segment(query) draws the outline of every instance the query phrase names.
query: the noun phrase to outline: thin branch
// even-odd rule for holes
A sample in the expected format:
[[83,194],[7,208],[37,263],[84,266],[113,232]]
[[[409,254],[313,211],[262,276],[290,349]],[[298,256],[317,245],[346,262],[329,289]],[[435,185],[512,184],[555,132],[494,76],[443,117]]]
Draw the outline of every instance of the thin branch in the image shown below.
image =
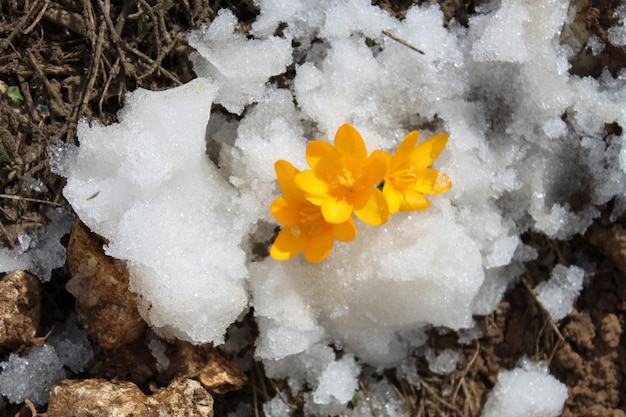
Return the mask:
[[61,207],[64,205],[50,201],[44,200],[25,197],[21,196],[4,194],[0,194],[0,198],[7,199],[16,200],[34,203],[44,204],[53,206],[57,207]]
[[460,375],[459,382],[455,388],[454,392],[451,398],[452,402],[456,404],[456,398],[461,385],[463,382],[465,377],[469,371],[471,367],[479,355],[481,348],[479,341],[475,339],[476,345],[476,350],[474,354]]
[[49,5],[49,0],[46,0],[42,8],[33,21],[30,26],[23,30],[23,34],[27,34],[31,32],[43,17]]
[[390,38],[395,41],[410,49],[423,55],[425,55],[425,52],[406,41],[396,36],[385,30],[383,30],[382,33]]
[[[3,41],[0,45],[0,53],[4,52],[4,51],[8,45],[12,45],[13,40],[19,35],[21,34],[24,29],[35,16],[39,12],[38,6],[40,2],[34,2],[30,8],[27,13],[15,26],[9,35],[9,36],[2,40]],[[44,5],[42,8],[46,6]]]

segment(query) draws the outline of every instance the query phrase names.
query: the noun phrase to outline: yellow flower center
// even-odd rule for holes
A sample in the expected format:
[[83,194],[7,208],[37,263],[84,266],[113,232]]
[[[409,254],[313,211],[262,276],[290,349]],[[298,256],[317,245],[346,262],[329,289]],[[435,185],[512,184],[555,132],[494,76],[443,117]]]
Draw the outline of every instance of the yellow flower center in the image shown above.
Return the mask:
[[317,206],[311,205],[307,205],[299,210],[299,214],[300,222],[299,222],[302,227],[308,227],[322,220],[322,216],[320,208]]
[[323,221],[322,213],[321,213],[320,207],[312,205],[307,205],[301,208],[299,212],[299,224],[291,227],[291,231],[294,236],[297,237],[303,234],[309,237],[313,237],[318,236],[321,232],[320,227]]
[[337,178],[339,184],[345,187],[352,187],[356,181],[351,172],[345,169],[342,169],[342,175],[339,175]]
[[417,177],[415,171],[409,168],[407,169],[401,169],[394,172],[388,177],[391,182],[395,185],[399,187],[407,187],[415,183]]

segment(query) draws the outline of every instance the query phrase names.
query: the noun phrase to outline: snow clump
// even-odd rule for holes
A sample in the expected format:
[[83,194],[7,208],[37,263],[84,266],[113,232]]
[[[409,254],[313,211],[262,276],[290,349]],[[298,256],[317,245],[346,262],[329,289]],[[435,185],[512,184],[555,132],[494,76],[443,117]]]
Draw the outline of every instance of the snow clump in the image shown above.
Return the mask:
[[514,370],[501,372],[498,376],[497,383],[489,395],[483,410],[481,417],[498,417],[502,416],[513,417],[556,417],[560,415],[564,404],[568,397],[567,387],[549,374],[545,364],[532,362],[525,358]]
[[538,299],[551,316],[552,320],[556,322],[561,320],[571,312],[574,300],[582,290],[584,274],[584,269],[575,266],[567,267],[561,265],[556,265],[552,272],[548,281],[540,283],[535,289]]

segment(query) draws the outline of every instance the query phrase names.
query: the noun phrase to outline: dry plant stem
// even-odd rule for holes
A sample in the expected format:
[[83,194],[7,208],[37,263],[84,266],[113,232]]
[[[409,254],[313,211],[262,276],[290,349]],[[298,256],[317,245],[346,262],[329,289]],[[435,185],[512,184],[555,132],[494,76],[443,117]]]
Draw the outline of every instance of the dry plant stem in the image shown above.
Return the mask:
[[[154,11],[152,5],[148,4],[146,0],[140,0],[139,3],[142,7],[141,10],[145,13],[147,13],[151,22],[158,22],[158,19]],[[160,28],[157,24],[152,26],[153,28],[152,33],[154,37],[154,45],[156,45],[157,51],[157,55],[159,55],[161,50]]]
[[[25,404],[31,414],[31,417],[36,417],[41,415],[39,414],[38,413],[36,407],[29,399],[25,399]],[[22,414],[20,411],[19,415],[21,416]]]
[[159,67],[162,71],[161,63],[164,58],[176,47],[180,39],[180,35],[177,35],[176,38],[172,39],[165,49],[158,48],[160,49],[159,55],[148,70],[136,79],[141,80],[153,74]]
[[274,383],[272,379],[268,379],[273,388],[277,395],[285,405],[294,410],[298,409],[298,405],[289,402],[284,396],[281,391],[277,388],[276,384]]
[[10,243],[11,247],[13,247],[15,246],[15,242],[13,239],[9,239],[9,235],[2,221],[0,221],[0,230]]
[[463,394],[465,398],[464,411],[465,415],[476,414],[472,411],[480,409],[480,404],[478,400],[478,396],[475,392],[470,392],[464,379],[462,385],[463,390]]
[[122,63],[125,74],[130,76],[135,77],[135,70],[128,62],[124,53],[123,50],[130,52],[145,61],[152,66],[155,66],[159,71],[161,73],[172,81],[177,85],[182,85],[182,83],[178,77],[174,74],[162,67],[151,58],[135,48],[127,44],[122,40],[113,23],[110,16],[110,0],[98,0],[98,3],[103,13],[105,21],[110,31],[114,46]]
[[424,403],[422,402],[420,402],[420,406],[417,412],[416,417],[422,417],[424,414],[424,408],[425,410]]
[[409,415],[412,415],[415,408],[415,401],[411,401],[405,392],[403,381],[401,381],[401,385],[402,391],[386,377],[387,382],[398,397],[398,398],[402,400],[405,405],[406,410]]
[[559,247],[554,241],[550,241],[549,243],[551,248],[553,249],[556,254],[559,261],[559,263],[566,265],[567,263],[563,256]]
[[0,198],[7,199],[17,200],[34,203],[50,205],[56,207],[61,207],[64,205],[51,201],[43,200],[25,197],[21,196],[4,194],[0,194]]
[[[524,287],[531,295],[535,302],[542,312],[548,324],[557,336],[559,340],[556,345],[553,349],[546,363],[547,366],[549,366],[556,352],[561,346],[565,341],[565,337],[563,336],[555,322],[552,319],[549,313],[537,298],[537,295],[534,290],[527,281],[528,274],[527,272],[521,280]],[[546,324],[544,322],[544,325],[539,333],[538,338],[543,331]],[[538,346],[537,349],[538,352]]]
[[476,347],[475,352],[470,360],[462,372],[460,376],[459,381],[456,386],[451,397],[452,403],[456,403],[457,394],[461,386],[464,382],[466,376],[472,366],[479,355],[481,348],[479,341],[475,340]]
[[[31,21],[38,13],[40,9],[37,7],[41,2],[34,2],[26,14],[19,22],[14,28],[6,39],[0,45],[0,54],[3,53],[7,46],[12,44],[13,41],[17,36],[22,34],[25,27],[27,27]],[[45,6],[41,6],[42,8]]]
[[[446,401],[442,398],[440,396],[430,385],[423,380],[422,379],[421,384],[421,385],[437,402],[441,404],[447,408],[460,414],[462,412],[456,406]],[[424,401],[428,401],[430,400],[426,400]]]
[[120,68],[120,61],[119,56],[115,61],[113,65],[110,70],[103,88],[98,105],[99,111],[101,115],[103,112],[103,103],[107,95],[111,83],[114,78],[118,76]]
[[173,41],[172,40],[166,26],[164,15],[165,15],[164,11],[164,7],[163,0],[159,0],[158,5],[161,11],[158,16],[158,27],[160,28],[163,38],[166,43],[170,43]]
[[412,45],[406,41],[396,36],[385,30],[382,33],[393,40],[414,51],[419,53],[425,56],[425,52],[418,48]]
[[104,42],[104,37],[106,30],[105,22],[102,22],[99,27],[98,32],[98,36],[95,43],[94,58],[89,70],[88,81],[85,93],[83,96],[82,101],[77,116],[79,116],[83,114],[87,105],[91,98],[91,93],[96,81],[98,69],[99,69],[102,55],[102,50]]
[[49,7],[45,12],[43,16],[44,18],[60,27],[65,27],[84,38],[89,38],[86,28],[85,19],[81,14],[53,7]]
[[20,91],[24,99],[25,104],[28,109],[33,122],[39,123],[41,119],[33,101],[32,96],[30,92],[30,88],[29,83],[27,79],[20,79]]
[[122,66],[126,75],[134,76],[134,70],[127,60],[124,52],[121,46],[125,46],[124,42],[121,38],[114,25],[110,16],[110,0],[98,0],[98,4],[103,14],[104,19],[111,35],[111,38],[114,46],[122,63]]
[[[427,399],[423,401],[427,404],[425,405],[437,411],[437,415],[447,417],[448,414],[443,410],[437,406],[437,404]],[[428,414],[431,415],[431,413]]]
[[256,360],[255,363],[255,373],[259,380],[261,387],[261,391],[263,395],[265,402],[269,402],[271,398],[270,398],[265,381],[265,377],[264,373],[261,369],[259,364]]
[[[366,398],[370,398],[371,396],[371,392],[367,387],[363,381],[359,378],[358,382],[359,386],[363,392],[366,396]],[[368,400],[367,399],[368,406],[373,416],[374,417],[378,417],[378,413],[373,406],[372,402]]]
[[91,2],[88,0],[83,0],[83,13],[85,17],[85,22],[87,37],[91,42],[93,47],[95,43],[96,35],[95,37],[96,24],[96,20],[94,11]]
[[[89,67],[87,78],[87,82],[83,84],[80,94],[80,99],[74,107],[71,116],[71,118],[67,125],[68,127],[66,138],[66,143],[76,144],[74,132],[79,119],[84,114],[86,107],[91,99],[91,92],[96,82],[98,67],[99,69],[102,56],[102,50],[104,42],[104,37],[106,30],[106,26],[103,21],[99,26],[97,38],[92,39],[93,58]],[[90,33],[94,33],[93,31],[89,30]]]
[[[154,64],[154,60],[140,51],[135,48],[125,44],[125,49],[134,54],[145,61],[150,64]],[[176,74],[172,73],[164,68],[160,66],[158,66],[159,71],[178,86],[183,84],[182,83]]]
[[43,6],[33,21],[30,26],[23,30],[23,34],[27,34],[31,32],[40,21],[43,17],[49,5],[49,0],[46,0]]
[[[69,66],[60,66],[44,64],[40,64],[40,68],[46,76],[61,77],[65,78],[66,77],[78,75],[78,74],[74,69]],[[10,63],[0,68],[0,74],[5,75],[18,75],[25,78],[30,78],[36,73],[32,70],[26,69],[14,63]],[[23,96],[25,91],[20,90]]]
[[256,381],[256,377],[252,377],[254,378],[251,378],[252,384],[253,407],[255,417],[259,417],[258,404],[257,390]]
[[[99,43],[98,40],[102,34],[103,23],[101,23],[98,37],[96,37],[95,18],[94,12],[90,0],[82,0],[85,29],[88,38],[91,42],[92,54],[91,64],[89,67],[86,82],[83,82],[79,96],[73,108],[70,118],[64,127],[65,132],[65,142],[71,144],[76,144],[76,140],[75,133],[78,120],[83,114],[86,104],[90,99],[89,90],[94,84],[97,71],[96,62],[99,66],[99,61],[102,55],[102,42]],[[99,51],[97,45],[100,44]]]
[[59,95],[56,89],[53,88],[45,74],[43,72],[33,54],[29,51],[27,54],[28,59],[33,67],[37,77],[41,78],[46,88],[48,94],[50,98],[50,112],[62,117],[65,113],[64,108],[65,104]]
[[131,9],[131,8],[134,4],[135,3],[131,2],[126,1],[122,3],[122,8],[117,20],[115,27],[115,29],[117,33],[122,33],[123,30],[127,19],[130,13]]

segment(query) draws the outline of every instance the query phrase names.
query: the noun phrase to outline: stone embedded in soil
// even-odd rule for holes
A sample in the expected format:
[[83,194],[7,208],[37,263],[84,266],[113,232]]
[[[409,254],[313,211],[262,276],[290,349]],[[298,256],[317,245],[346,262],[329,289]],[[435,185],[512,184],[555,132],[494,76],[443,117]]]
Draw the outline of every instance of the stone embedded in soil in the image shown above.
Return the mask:
[[166,370],[165,374],[171,377],[192,376],[198,379],[206,389],[215,394],[220,394],[241,389],[247,383],[247,376],[232,362],[227,359],[216,349],[199,346],[195,346],[187,342],[177,342],[173,349],[167,355],[170,362]]
[[134,383],[119,381],[113,382],[101,379],[88,379],[82,381],[64,380],[54,385],[50,392],[47,417],[63,417],[67,416],[82,417],[98,417],[111,416],[128,417],[132,416],[155,417],[166,415],[172,417],[213,417],[213,398],[197,381],[186,379],[176,379],[168,387],[160,389],[153,395],[147,397]]
[[[197,346],[187,342],[179,341],[169,343],[156,338],[149,330],[146,338],[140,338],[121,348],[107,351],[97,357],[90,371],[91,376],[101,378],[116,380],[126,380],[143,387],[154,381],[161,385],[167,385],[170,381],[180,378],[192,378],[199,381],[211,394],[222,394],[243,388],[247,382],[247,376],[238,366],[229,360],[218,350],[209,346]],[[155,358],[154,348],[150,349],[148,340],[158,340],[164,347]]]
[[78,321],[98,344],[105,349],[114,349],[126,345],[144,334],[147,326],[140,316],[137,309],[136,295],[128,290],[129,276],[125,264],[121,261],[107,256],[102,248],[103,242],[99,239],[85,226],[77,221],[74,225],[67,251],[68,265],[72,278],[67,285],[67,290],[76,297],[76,308]]
[[14,271],[3,278],[0,282],[0,345],[8,346],[17,348],[22,346],[31,344],[34,340],[40,322],[41,308],[39,280],[29,273],[24,271]]

